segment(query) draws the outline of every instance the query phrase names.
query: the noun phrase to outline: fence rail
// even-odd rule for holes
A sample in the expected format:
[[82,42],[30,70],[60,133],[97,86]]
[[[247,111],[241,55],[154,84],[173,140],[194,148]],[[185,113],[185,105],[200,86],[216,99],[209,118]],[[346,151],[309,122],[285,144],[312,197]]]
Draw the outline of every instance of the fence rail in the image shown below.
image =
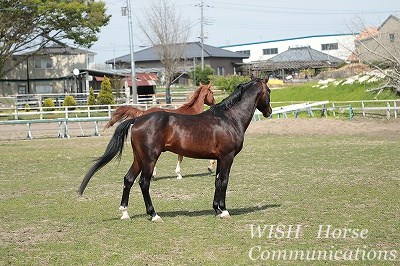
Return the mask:
[[[35,111],[26,112],[24,108],[15,106],[14,108],[0,108],[0,126],[27,124],[27,138],[31,139],[33,136],[31,128],[31,124],[48,123],[58,123],[58,137],[69,138],[68,127],[69,123],[94,122],[94,135],[99,135],[98,128],[98,123],[102,121],[108,121],[112,113],[119,105],[105,105],[101,106],[79,106],[72,109],[69,107],[54,107],[54,111],[44,107],[40,107]],[[320,112],[321,116],[346,116],[351,119],[356,115],[364,117],[375,115],[384,116],[388,119],[393,118],[397,119],[400,111],[400,100],[380,100],[370,101],[337,101],[331,102],[327,101],[315,102],[270,102],[273,107],[273,112],[272,116],[285,117],[292,115],[297,118],[301,113],[305,113],[309,116],[315,116],[315,112]],[[168,105],[164,104],[137,104],[132,106],[144,110],[155,106],[163,108],[179,108],[179,104]],[[253,120],[257,120],[261,119],[262,114],[257,110],[254,115]]]

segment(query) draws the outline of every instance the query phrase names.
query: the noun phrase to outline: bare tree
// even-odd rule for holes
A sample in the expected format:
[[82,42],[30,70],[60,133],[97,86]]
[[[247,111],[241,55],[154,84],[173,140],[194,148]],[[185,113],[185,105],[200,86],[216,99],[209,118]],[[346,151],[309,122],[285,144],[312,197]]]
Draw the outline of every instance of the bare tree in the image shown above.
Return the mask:
[[176,13],[174,5],[168,3],[167,0],[160,0],[153,3],[145,13],[144,21],[139,21],[139,26],[146,37],[151,46],[155,47],[160,60],[164,66],[164,76],[166,84],[166,99],[167,105],[171,103],[170,85],[180,65],[184,55],[185,46],[189,36],[190,30],[190,25],[188,20],[184,21],[180,15]]
[[389,89],[394,91],[400,95],[400,18],[391,15],[380,27],[373,30],[365,26],[366,24],[358,17],[359,24],[363,30],[361,32],[355,43],[356,47],[355,52],[356,56],[363,62],[380,71],[386,75],[386,79],[379,88],[373,89],[380,92],[386,89]]

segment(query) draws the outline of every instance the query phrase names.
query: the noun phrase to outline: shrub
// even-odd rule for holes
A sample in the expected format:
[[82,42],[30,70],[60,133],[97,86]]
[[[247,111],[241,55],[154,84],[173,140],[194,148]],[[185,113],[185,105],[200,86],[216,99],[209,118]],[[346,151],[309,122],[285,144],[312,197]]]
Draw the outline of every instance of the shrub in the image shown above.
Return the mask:
[[30,111],[30,106],[27,102],[25,105],[25,111],[28,112]]
[[249,81],[251,79],[247,76],[230,75],[223,77],[225,76],[217,76],[213,75],[215,76],[211,76],[211,80],[212,84],[219,87],[219,88],[224,90],[228,92],[233,92],[238,84],[244,83]]
[[94,93],[94,91],[92,87],[90,87],[89,92],[89,96],[87,100],[87,105],[95,105],[96,103],[96,99]]
[[[63,106],[67,107],[74,106],[72,107],[76,106],[76,101],[73,96],[69,95],[65,97],[63,104]],[[69,108],[72,109],[74,108]]]
[[45,110],[48,111],[53,111],[55,110],[54,106],[55,108],[55,105],[52,99],[50,98],[46,98],[43,102],[42,107],[45,107]]
[[213,75],[214,71],[210,66],[205,66],[203,71],[202,69],[201,71],[201,66],[197,66],[194,71],[190,72],[190,75],[191,77],[194,81],[195,85],[199,85],[199,81],[200,82],[204,84],[208,84],[210,81],[210,76]]
[[97,98],[97,104],[102,105],[115,104],[114,96],[113,96],[112,92],[110,79],[108,77],[104,76],[104,78],[101,84],[101,89]]

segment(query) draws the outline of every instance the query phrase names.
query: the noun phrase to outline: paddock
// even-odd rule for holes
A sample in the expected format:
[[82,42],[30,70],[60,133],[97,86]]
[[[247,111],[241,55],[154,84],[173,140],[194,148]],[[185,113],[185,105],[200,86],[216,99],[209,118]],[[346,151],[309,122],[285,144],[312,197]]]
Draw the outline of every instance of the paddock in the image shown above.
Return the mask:
[[[111,163],[94,177],[83,197],[78,197],[77,189],[94,155],[102,153],[110,137],[108,133],[95,138],[39,138],[31,141],[21,140],[0,141],[0,210],[2,219],[0,225],[0,254],[2,263],[14,265],[154,265],[278,265],[286,264],[309,265],[308,261],[298,259],[289,261],[275,260],[266,256],[280,250],[297,250],[358,251],[373,256],[378,251],[387,251],[386,261],[376,255],[369,261],[358,260],[359,265],[394,265],[399,260],[400,244],[400,184],[398,161],[400,150],[400,125],[397,119],[380,119],[289,118],[263,120],[252,123],[247,131],[243,150],[237,157],[233,165],[227,199],[230,205],[231,219],[221,220],[212,216],[213,177],[206,169],[208,162],[186,158],[183,163],[186,170],[181,181],[171,174],[177,156],[169,153],[161,155],[158,165],[159,178],[152,183],[153,202],[159,206],[164,223],[152,224],[145,213],[139,186],[135,184],[131,193],[131,221],[120,221],[118,207],[123,184],[123,176],[131,163],[132,155],[129,149],[124,152],[121,162]],[[266,225],[301,225],[299,238],[281,238],[277,235],[252,235],[251,228]],[[320,224],[325,227],[368,230],[367,238],[317,239]],[[313,265],[343,264],[347,261],[331,261],[327,260],[313,261]]]

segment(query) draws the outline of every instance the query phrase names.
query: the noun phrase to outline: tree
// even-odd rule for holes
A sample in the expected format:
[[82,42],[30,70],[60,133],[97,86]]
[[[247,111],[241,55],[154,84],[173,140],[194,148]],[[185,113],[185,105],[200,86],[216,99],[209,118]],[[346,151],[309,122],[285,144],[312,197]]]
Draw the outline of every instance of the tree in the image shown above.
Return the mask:
[[210,76],[213,75],[214,71],[211,67],[207,65],[207,67],[206,65],[202,71],[201,66],[197,66],[190,74],[191,74],[191,77],[196,85],[199,85],[200,82],[204,84],[208,84],[210,81]]
[[101,84],[101,89],[98,95],[97,99],[97,103],[100,105],[116,104],[115,103],[115,102],[111,87],[111,83],[109,78],[105,76]]
[[[105,14],[105,3],[91,0],[74,0],[64,1],[42,0],[2,0],[0,3],[0,78],[12,69],[3,69],[6,60],[10,58],[13,54],[25,51],[31,51],[43,47],[49,42],[59,42],[62,40],[72,40],[75,44],[89,47],[98,39],[97,35],[101,27],[108,24],[110,16]],[[15,62],[14,66],[18,65],[21,62]],[[26,60],[25,57],[20,60]],[[27,57],[31,55],[27,53]]]
[[166,84],[166,100],[167,104],[171,103],[170,85],[181,63],[184,53],[185,46],[188,39],[190,30],[189,21],[183,21],[182,16],[176,13],[176,9],[173,5],[169,5],[166,0],[161,0],[151,5],[149,10],[145,11],[145,17],[143,22],[139,22],[139,26],[149,42],[151,46],[155,47],[158,53],[160,60],[164,66],[164,77]]
[[95,105],[96,103],[96,99],[94,93],[94,91],[92,87],[90,87],[89,91],[89,95],[87,101],[87,105]]
[[355,55],[359,60],[375,69],[376,69],[385,74],[386,78],[380,87],[373,90],[380,92],[387,89],[395,91],[400,96],[400,40],[398,36],[400,27],[400,18],[391,15],[379,28],[366,27],[361,18],[358,18],[357,27],[362,29],[355,42]]

